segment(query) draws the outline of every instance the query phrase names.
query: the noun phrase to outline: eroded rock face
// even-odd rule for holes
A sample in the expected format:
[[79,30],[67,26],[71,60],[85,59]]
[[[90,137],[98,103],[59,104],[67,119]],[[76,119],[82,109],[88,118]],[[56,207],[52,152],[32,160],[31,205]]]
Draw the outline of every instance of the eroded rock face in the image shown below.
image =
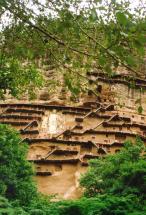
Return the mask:
[[[18,103],[18,101],[0,104],[0,108],[1,112],[0,117],[0,122],[11,125],[20,131],[23,139],[29,144],[29,151],[27,159],[34,164],[34,168],[36,169],[36,179],[39,191],[46,194],[57,194],[57,198],[70,199],[74,199],[80,197],[82,194],[82,190],[79,185],[79,179],[81,174],[86,172],[89,159],[97,158],[109,154],[117,153],[121,148],[125,140],[131,140],[133,141],[138,134],[146,144],[146,91],[146,81],[141,79],[135,79],[135,89],[129,88],[129,82],[124,78],[119,75],[110,79],[100,74],[96,74],[90,73],[89,76],[92,80],[92,85],[98,78],[98,85],[96,89],[99,96],[97,97],[91,93],[88,95],[81,98],[77,108],[77,104],[71,106],[68,102],[52,101],[48,101],[44,103],[37,100],[32,103],[22,101]],[[137,111],[139,103],[135,102],[140,99],[140,104],[143,108],[143,112],[139,115]],[[143,87],[143,91],[139,90]]]

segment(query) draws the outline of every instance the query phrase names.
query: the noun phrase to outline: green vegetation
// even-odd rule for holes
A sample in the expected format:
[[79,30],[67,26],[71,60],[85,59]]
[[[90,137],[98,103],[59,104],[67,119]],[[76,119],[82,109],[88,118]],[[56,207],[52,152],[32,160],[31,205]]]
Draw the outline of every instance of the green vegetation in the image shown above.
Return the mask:
[[5,125],[0,124],[0,164],[1,162],[0,169],[0,195],[1,195],[7,198],[11,201],[18,200],[20,205],[25,205],[35,197],[37,192],[36,187],[32,179],[33,173],[32,167],[30,163],[26,160],[27,148],[27,144],[20,142],[22,141],[20,137],[17,132]]
[[[26,88],[30,94],[38,87],[43,84],[39,73],[37,69],[44,69],[45,72],[49,69],[55,69],[57,75],[63,75],[65,80],[66,88],[70,90],[76,97],[82,90],[88,90],[88,81],[87,72],[91,70],[96,69],[103,71],[109,76],[113,76],[118,67],[121,66],[129,70],[134,77],[144,75],[144,71],[142,66],[144,62],[146,40],[145,36],[146,26],[146,9],[143,5],[146,0],[141,0],[137,6],[132,10],[133,5],[130,0],[110,0],[87,0],[83,1],[79,0],[65,0],[43,1],[43,3],[39,0],[1,0],[0,3],[1,30],[0,35],[1,39],[0,46],[0,69],[2,76],[0,74],[1,92],[1,98],[5,95],[6,90],[14,96],[19,96],[24,93]],[[45,84],[51,89],[58,85],[58,81],[50,78],[50,82]],[[15,70],[17,76],[13,75]]]
[[43,77],[36,68],[33,64],[28,64],[23,66],[22,67],[21,62],[14,58],[5,56],[4,53],[0,53],[0,99],[5,99],[5,94],[9,92],[12,96],[17,98],[19,99],[25,93],[27,93],[28,94],[30,99],[36,98],[35,97],[35,90],[43,86]]
[[87,173],[82,177],[81,181],[81,185],[86,188],[86,194],[88,197],[95,196],[99,193],[104,194],[123,195],[135,194],[141,198],[143,198],[146,193],[146,160],[140,155],[144,149],[142,142],[138,137],[135,144],[133,144],[129,141],[125,142],[125,147],[119,152],[117,154],[111,155],[106,156],[106,158],[95,159],[90,162],[90,167]]
[[27,148],[27,144],[21,141],[19,134],[10,127],[4,125],[0,125],[0,160],[1,164],[0,169],[0,214],[5,215],[73,215],[144,215],[146,212],[146,201],[145,197],[146,191],[146,165],[145,158],[140,154],[145,150],[142,142],[138,137],[135,143],[127,142],[126,141],[125,146],[119,153],[112,155],[108,155],[103,158],[91,160],[89,168],[86,174],[81,177],[81,184],[85,189],[85,194],[81,199],[73,201],[69,201],[51,202],[51,197],[47,197],[37,193],[36,187],[32,177],[34,175],[31,164],[26,160]]

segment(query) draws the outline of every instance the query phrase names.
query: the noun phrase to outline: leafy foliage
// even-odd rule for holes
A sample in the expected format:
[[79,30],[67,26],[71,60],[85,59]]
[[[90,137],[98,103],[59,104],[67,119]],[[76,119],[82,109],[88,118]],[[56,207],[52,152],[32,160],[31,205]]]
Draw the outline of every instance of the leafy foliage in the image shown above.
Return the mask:
[[[134,8],[134,12],[131,12],[130,0],[120,1],[111,0],[110,2],[107,0],[94,1],[96,0],[87,1],[67,0],[44,1],[42,4],[39,0],[18,1],[20,0],[1,0],[0,6],[2,21],[2,29],[1,34],[3,39],[0,45],[2,52],[8,61],[8,65],[11,65],[12,58],[22,66],[26,62],[31,62],[36,68],[43,69],[53,68],[63,70],[65,79],[70,81],[65,81],[69,90],[74,94],[78,94],[82,90],[82,85],[87,84],[87,79],[86,72],[93,68],[97,68],[105,72],[109,75],[115,72],[119,66],[123,66],[134,75],[144,75],[144,71],[140,69],[144,61],[146,40],[145,38],[146,22],[145,16],[146,12],[141,2],[139,6]],[[23,76],[19,76],[19,80],[14,89],[10,88],[10,92],[15,96],[18,91],[19,86],[33,86],[29,84],[24,85]],[[4,22],[5,18],[9,20],[8,26]],[[28,68],[18,68],[22,72]],[[25,71],[24,76],[25,78],[29,72]],[[39,82],[34,78],[34,85]],[[33,77],[38,77],[37,71],[34,75]],[[5,79],[6,84],[7,86],[7,79]],[[9,74],[8,79],[9,82]]]
[[39,73],[35,67],[35,66],[27,64],[26,66],[22,66],[20,61],[18,59],[12,58],[10,56],[10,58],[0,55],[0,98],[3,99],[4,99],[5,94],[9,93],[10,94],[15,97],[20,98],[22,95],[27,93],[29,95],[30,99],[34,98],[35,94],[35,90],[40,87],[43,86],[43,76]]
[[83,176],[81,180],[81,184],[86,188],[85,194],[90,197],[91,196],[95,196],[99,193],[106,193],[118,195],[123,195],[134,194],[138,196],[144,197],[146,190],[146,164],[145,159],[140,155],[144,149],[142,142],[138,137],[134,145],[129,141],[125,143],[125,147],[118,153],[113,155],[109,155],[104,158],[93,160],[90,163],[90,167],[88,172]]
[[28,215],[30,214],[26,212],[22,207],[18,206],[19,207],[15,207],[8,201],[9,200],[1,196],[0,197],[0,214],[2,215],[6,214],[4,215]]
[[83,198],[79,200],[75,201],[65,202],[59,203],[59,215],[75,215],[73,214],[82,215],[91,215],[89,214],[98,215],[117,215],[138,214],[136,215],[144,214],[146,210],[146,208],[139,203],[139,201],[136,196],[132,196],[120,197],[112,195],[99,195],[99,196],[92,198]]
[[0,195],[1,195],[7,198],[12,201],[17,200],[21,205],[25,205],[33,199],[37,194],[36,187],[32,179],[33,173],[32,167],[30,163],[27,160],[26,162],[27,145],[23,143],[21,143],[21,139],[16,131],[15,131],[11,128],[0,124],[0,164],[1,162],[0,169]]

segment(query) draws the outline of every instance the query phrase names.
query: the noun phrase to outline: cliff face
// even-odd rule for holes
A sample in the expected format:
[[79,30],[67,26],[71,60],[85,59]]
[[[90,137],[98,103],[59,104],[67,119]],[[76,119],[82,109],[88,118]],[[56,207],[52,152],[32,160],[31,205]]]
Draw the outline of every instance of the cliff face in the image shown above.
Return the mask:
[[[80,175],[86,171],[87,169],[89,159],[98,158],[107,154],[117,153],[121,148],[125,140],[134,140],[138,134],[146,144],[146,81],[142,79],[127,79],[127,76],[116,75],[112,78],[108,78],[102,73],[88,73],[88,75],[90,84],[95,87],[98,96],[89,91],[88,95],[81,98],[79,104],[71,105],[64,101],[62,103],[57,101],[49,103],[49,100],[44,102],[38,100],[32,103],[28,102],[18,101],[0,104],[1,113],[0,116],[0,122],[12,125],[14,127],[20,131],[23,140],[25,140],[29,145],[28,160],[34,163],[34,167],[36,170],[36,176],[35,176],[38,186],[38,190],[46,194],[57,194],[58,198],[71,199],[81,197],[82,191],[79,185],[79,181]],[[143,109],[142,113],[138,113],[137,108],[138,110],[139,104]]]

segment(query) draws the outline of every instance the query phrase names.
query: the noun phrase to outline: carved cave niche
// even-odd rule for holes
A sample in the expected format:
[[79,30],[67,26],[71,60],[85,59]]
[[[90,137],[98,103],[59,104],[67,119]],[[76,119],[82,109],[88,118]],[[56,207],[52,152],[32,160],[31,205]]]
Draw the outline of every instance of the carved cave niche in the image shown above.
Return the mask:
[[99,148],[98,150],[97,148],[97,153],[100,155],[106,155],[106,153],[104,149],[103,148]]
[[126,135],[116,134],[115,136],[115,140],[121,142],[125,141],[126,139]]
[[55,164],[55,171],[58,172],[62,171],[62,164]]
[[80,148],[80,151],[81,153],[86,152],[91,152],[92,150],[92,146],[89,144],[84,144],[86,145],[82,144]]
[[41,166],[36,166],[36,172],[40,172],[41,170]]
[[55,150],[53,149],[58,148],[54,145],[50,145],[52,146],[49,146],[50,151]]
[[115,149],[115,153],[119,153],[120,151],[120,149]]

